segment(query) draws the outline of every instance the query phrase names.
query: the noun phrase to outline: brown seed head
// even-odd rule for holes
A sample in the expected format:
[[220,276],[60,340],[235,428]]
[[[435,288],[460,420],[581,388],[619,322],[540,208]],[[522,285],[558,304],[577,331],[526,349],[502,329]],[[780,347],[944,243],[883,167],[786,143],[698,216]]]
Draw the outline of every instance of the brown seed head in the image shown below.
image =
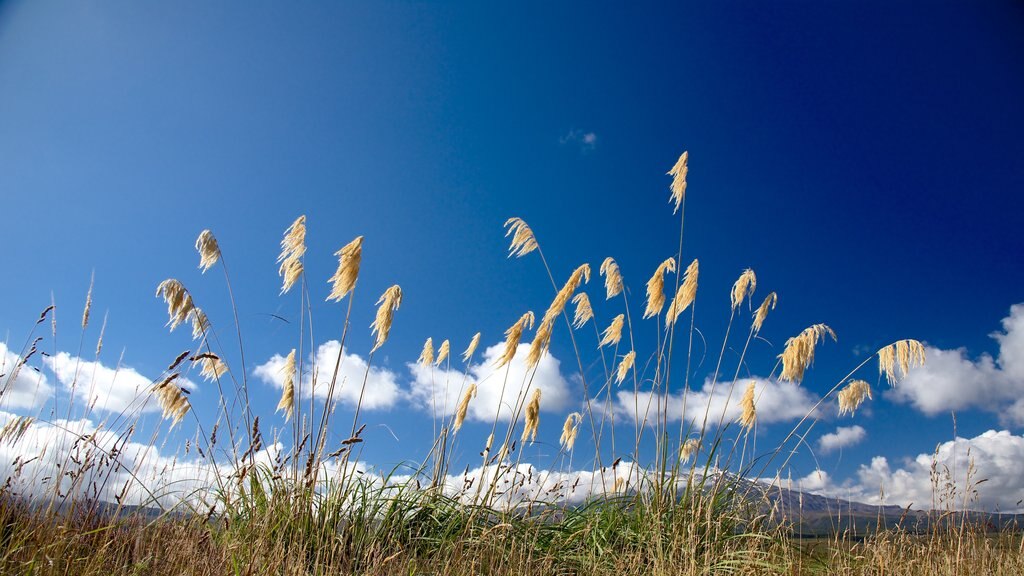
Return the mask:
[[432,342],[432,338],[428,337],[424,344],[423,348],[417,362],[425,367],[429,367],[434,362],[434,350]]
[[509,252],[509,257],[521,257],[537,249],[538,245],[531,229],[521,218],[514,217],[507,220],[503,226],[507,229],[505,237],[512,236]]
[[523,433],[521,439],[522,443],[526,441],[529,436],[531,439],[531,443],[535,441],[539,424],[539,414],[541,394],[540,389],[534,389],[533,393],[526,407],[525,414],[525,424]]
[[756,276],[751,268],[747,268],[739,277],[734,284],[731,293],[731,301],[733,310],[737,309],[748,295],[752,295],[756,288]]
[[481,336],[481,332],[477,332],[473,337],[468,347],[463,353],[462,357],[464,362],[468,362],[471,358],[475,352],[479,344]]
[[865,380],[852,380],[841,390],[837,393],[839,408],[839,415],[841,416],[848,413],[852,416],[857,408],[867,399],[872,398],[870,385]]
[[911,339],[905,339],[894,342],[878,351],[880,374],[884,374],[891,386],[895,386],[913,367],[920,366],[925,363],[925,349],[921,342]]
[[508,329],[505,332],[506,339],[504,352],[496,364],[497,368],[507,365],[514,357],[523,333],[524,329],[532,329],[535,319],[532,311],[528,311]]
[[635,351],[631,351],[625,355],[619,365],[618,364],[616,379],[617,383],[621,384],[634,364],[636,355]]
[[697,259],[694,259],[685,271],[683,281],[678,288],[666,314],[666,329],[676,322],[679,316],[694,302],[697,290],[699,270],[699,264]]
[[664,275],[671,272],[675,272],[676,268],[675,259],[670,257],[664,261],[659,265],[647,284],[647,306],[643,318],[648,318],[653,317],[661,313],[665,303],[664,286]]
[[371,325],[371,334],[376,336],[375,343],[370,353],[375,351],[382,346],[387,339],[392,325],[394,312],[398,309],[401,304],[402,298],[402,291],[399,285],[393,285],[385,291],[377,302],[378,308],[374,322]]
[[573,412],[568,415],[563,425],[563,430],[560,439],[560,445],[567,451],[572,451],[574,444],[582,418],[581,414],[577,412]]
[[575,329],[579,329],[594,317],[593,311],[588,297],[585,292],[581,292],[573,297],[572,302],[576,305],[573,324]]
[[195,246],[201,258],[199,266],[203,273],[210,269],[220,258],[221,254],[218,243],[211,231],[207,229],[201,232],[196,241]]
[[624,325],[624,314],[618,314],[612,321],[602,334],[602,338],[598,347],[602,347],[606,345],[616,345],[620,342]]
[[753,325],[754,335],[758,334],[761,329],[770,309],[774,309],[777,302],[777,296],[775,292],[771,292],[765,299],[754,315]]
[[813,362],[816,346],[819,341],[824,341],[826,336],[831,336],[835,342],[836,336],[833,330],[824,324],[816,324],[807,328],[797,336],[787,339],[784,351],[780,356],[783,364],[783,369],[779,379],[797,382],[801,381],[805,371]]
[[687,184],[686,180],[688,172],[688,152],[684,151],[673,167],[667,174],[674,177],[670,187],[671,191],[670,202],[674,202],[674,213],[678,212],[683,200],[684,201]]
[[754,402],[755,386],[755,381],[752,380],[748,385],[742,398],[740,404],[742,411],[739,421],[742,427],[749,430],[753,426],[756,421],[756,411]]
[[456,433],[460,429],[466,417],[470,400],[476,396],[477,392],[477,387],[475,383],[471,383],[462,397],[457,407],[453,429]]
[[622,277],[618,265],[611,257],[607,257],[603,262],[599,270],[600,274],[605,277],[606,299],[610,299],[623,292],[624,287]]
[[276,411],[284,411],[286,418],[286,422],[290,420],[293,415],[295,402],[295,388],[294,381],[296,370],[296,362],[295,360],[296,350],[292,349],[290,353],[287,357],[282,372],[284,376],[284,384],[281,398],[277,407]]
[[438,350],[437,355],[435,361],[435,366],[440,366],[448,357],[450,353],[450,343],[448,339],[445,339],[442,343]]
[[353,290],[358,277],[361,261],[363,236],[359,236],[334,254],[340,258],[336,273],[327,281],[332,284],[332,289],[326,301],[332,300],[339,301]]

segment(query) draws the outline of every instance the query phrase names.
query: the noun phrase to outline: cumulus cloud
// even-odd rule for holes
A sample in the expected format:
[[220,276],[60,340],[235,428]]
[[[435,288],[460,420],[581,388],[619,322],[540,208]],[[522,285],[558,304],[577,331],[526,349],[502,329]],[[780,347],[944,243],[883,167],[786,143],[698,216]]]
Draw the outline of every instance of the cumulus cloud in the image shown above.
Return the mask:
[[[91,361],[72,356],[65,352],[61,352],[45,361],[48,366],[65,389],[72,392],[75,398],[89,408],[119,413],[129,409],[136,409],[148,412],[159,412],[160,408],[150,391],[155,381],[126,366],[108,367],[99,362]],[[175,383],[188,389],[196,389],[196,385],[187,379],[179,378]]]
[[593,150],[597,146],[598,138],[595,132],[573,129],[560,138],[561,145],[574,145],[579,146],[580,150],[585,152]]
[[[717,425],[720,419],[727,423],[737,421],[742,412],[740,400],[748,380],[738,382],[730,397],[731,382],[719,382],[715,387],[709,377],[700,390],[690,390],[669,394],[667,412],[670,421],[678,421],[683,418],[684,406],[688,422],[699,427],[707,412],[709,424]],[[817,399],[812,393],[795,383],[755,378],[755,405],[758,424],[769,424],[797,420],[812,412]],[[620,389],[616,394],[615,412],[629,418],[638,418],[641,422],[646,417],[651,422],[664,398],[649,391],[634,392]]]
[[53,395],[53,388],[44,375],[29,365],[23,365],[21,356],[9,350],[4,342],[0,342],[0,388],[0,406],[9,409],[34,409],[40,406]]
[[[528,398],[531,389],[540,389],[542,394],[540,406],[542,411],[554,412],[563,411],[571,404],[570,384],[561,374],[559,360],[549,353],[541,359],[531,382],[528,377],[534,373],[526,368],[525,361],[529,348],[529,344],[520,344],[512,361],[505,367],[496,369],[495,364],[504,351],[504,344],[495,344],[484,351],[481,361],[469,367],[469,380],[478,384],[477,395],[468,405],[467,419],[492,422],[497,414],[500,420],[510,421],[513,407],[522,387],[524,398]],[[463,392],[469,383],[463,373],[455,370],[447,371],[411,363],[407,365],[413,377],[411,384],[411,397],[417,406],[427,411],[432,411],[436,408],[438,415],[449,415],[454,412]],[[502,394],[503,381],[506,385]]]
[[829,433],[820,437],[818,442],[819,450],[823,453],[828,453],[838,449],[856,444],[864,440],[866,436],[866,432],[864,428],[858,425],[846,427],[838,427],[835,432]]
[[[901,465],[893,465],[886,457],[876,456],[867,464],[861,465],[854,478],[838,484],[823,471],[815,472],[797,482],[797,489],[874,504],[912,506],[916,509],[955,507],[987,511],[1024,512],[1024,438],[1006,431],[990,430],[974,438],[960,438],[940,444],[934,453],[923,453]],[[942,488],[949,482],[956,489],[948,501]],[[940,485],[940,492],[936,493],[934,487]]]
[[912,370],[895,388],[886,392],[886,397],[895,402],[908,403],[925,414],[934,415],[955,410],[978,409],[996,414],[1004,426],[1024,427],[1024,303],[1011,306],[1010,315],[1002,320],[1003,331],[992,334],[999,346],[998,356],[994,358],[985,353],[972,361],[965,349],[945,350],[927,346],[925,364]]
[[[399,388],[396,374],[384,368],[371,367],[367,373],[367,363],[365,359],[342,348],[338,341],[331,340],[320,345],[315,353],[311,354],[304,366],[299,392],[307,399],[313,393],[319,400],[327,397],[337,361],[341,353],[341,359],[334,390],[334,399],[353,407],[358,402],[365,375],[366,384],[362,402],[362,409],[386,409],[395,405],[399,398]],[[284,369],[286,358],[276,353],[268,361],[254,368],[254,375],[266,383],[283,390],[285,376]]]

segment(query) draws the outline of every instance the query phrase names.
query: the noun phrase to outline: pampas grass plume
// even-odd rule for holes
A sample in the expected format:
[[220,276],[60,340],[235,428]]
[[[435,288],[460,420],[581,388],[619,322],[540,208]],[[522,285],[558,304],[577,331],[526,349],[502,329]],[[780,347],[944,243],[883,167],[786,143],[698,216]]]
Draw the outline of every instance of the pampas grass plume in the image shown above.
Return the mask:
[[612,257],[607,257],[600,266],[599,273],[605,277],[606,299],[610,299],[623,292],[624,287],[622,278],[619,267]]
[[507,237],[512,236],[509,252],[509,257],[521,257],[537,249],[538,245],[531,229],[521,218],[514,217],[507,220],[504,225],[507,229],[505,236]]
[[572,298],[572,302],[576,305],[574,316],[573,327],[579,329],[586,324],[586,322],[594,318],[593,310],[590,303],[589,298],[585,292],[581,292]]
[[84,307],[81,326],[83,330],[85,330],[89,321],[92,304],[92,296],[94,284],[94,272],[90,280],[90,285],[87,294],[86,302]]
[[747,296],[752,296],[756,288],[756,276],[752,269],[747,268],[741,274],[734,284],[731,293],[731,298],[732,310],[736,310]]
[[617,369],[616,379],[617,383],[621,384],[634,364],[636,355],[635,351],[631,351],[624,356]]
[[607,328],[603,332],[601,341],[599,343],[599,347],[602,347],[606,345],[616,345],[620,342],[624,325],[624,314],[620,314],[615,317]]
[[879,350],[877,354],[879,358],[879,368],[880,374],[884,375],[891,386],[895,386],[913,367],[920,366],[925,363],[925,351],[924,346],[921,342],[911,339],[903,339],[895,342]]
[[445,339],[442,343],[438,349],[434,364],[439,367],[448,357],[450,353],[450,343],[448,339]]
[[797,382],[801,381],[805,371],[813,362],[816,345],[830,335],[836,341],[836,336],[833,330],[825,324],[816,324],[807,328],[798,335],[787,340],[784,351],[780,356],[784,368],[779,379]]
[[457,407],[453,429],[456,433],[460,429],[466,417],[470,400],[476,396],[477,392],[477,386],[475,383],[471,383],[462,397]]
[[848,383],[837,395],[839,407],[839,415],[841,416],[848,413],[852,416],[857,408],[867,399],[872,398],[871,387],[865,380],[853,380]]
[[653,317],[661,313],[665,303],[664,286],[664,275],[671,272],[675,272],[676,268],[676,263],[674,259],[670,257],[664,261],[659,265],[647,284],[647,305],[643,318],[648,318]]
[[184,322],[188,321],[194,310],[194,305],[191,296],[181,283],[177,280],[173,279],[167,279],[159,284],[156,292],[156,296],[163,297],[168,307],[168,311],[169,319],[168,324],[172,332],[179,325]]
[[429,367],[434,362],[434,350],[432,342],[432,338],[428,337],[424,344],[423,348],[417,362],[425,367]]
[[334,254],[340,258],[336,273],[327,281],[332,284],[332,289],[326,300],[332,300],[339,301],[353,290],[357,281],[361,262],[363,236],[359,236]]
[[759,333],[767,316],[770,309],[774,309],[778,299],[775,292],[770,292],[760,306],[755,312],[752,326],[755,335]]
[[290,420],[293,415],[295,402],[295,385],[296,359],[295,361],[296,350],[292,349],[286,359],[282,372],[284,376],[284,383],[281,398],[277,406],[276,411],[284,411],[286,418],[286,422]]
[[384,292],[377,302],[378,308],[375,319],[371,324],[371,334],[375,336],[375,343],[370,353],[375,351],[381,347],[387,339],[392,325],[394,312],[400,307],[402,298],[402,291],[399,285],[393,285]]
[[305,241],[306,229],[305,225],[306,217],[303,215],[296,219],[286,231],[281,242],[282,251],[277,260],[280,264],[279,271],[279,276],[283,277],[283,283],[281,294],[288,292],[301,275],[303,270],[301,259],[306,250]]
[[567,451],[572,451],[577,435],[579,426],[582,421],[582,415],[576,411],[568,415],[563,425],[563,430],[560,439],[560,445]]
[[499,368],[511,362],[515,355],[524,330],[533,328],[535,318],[532,311],[527,311],[508,329],[505,332],[506,339],[504,352],[497,362],[495,367]]
[[678,159],[676,163],[673,167],[667,174],[674,178],[670,186],[671,194],[669,202],[674,202],[674,214],[678,211],[685,197],[687,182],[686,180],[688,172],[688,152],[684,151]]
[[525,442],[529,436],[531,443],[535,441],[539,424],[539,416],[541,393],[541,389],[534,389],[529,402],[526,407],[525,414],[525,424],[522,436],[521,441]]
[[674,324],[680,315],[692,304],[695,299],[697,290],[699,270],[699,264],[697,259],[694,259],[685,271],[683,281],[680,285],[672,301],[666,314],[666,328]]
[[201,232],[196,241],[195,246],[200,256],[200,262],[199,267],[204,274],[208,270],[220,259],[221,255],[218,243],[216,239],[210,230],[206,229]]
[[463,361],[468,362],[471,358],[475,352],[479,344],[481,336],[481,332],[477,332],[472,338],[470,343],[462,355]]
[[755,386],[755,381],[752,380],[748,385],[740,401],[740,405],[742,412],[739,421],[742,427],[748,430],[753,427],[756,420],[756,411],[754,402]]

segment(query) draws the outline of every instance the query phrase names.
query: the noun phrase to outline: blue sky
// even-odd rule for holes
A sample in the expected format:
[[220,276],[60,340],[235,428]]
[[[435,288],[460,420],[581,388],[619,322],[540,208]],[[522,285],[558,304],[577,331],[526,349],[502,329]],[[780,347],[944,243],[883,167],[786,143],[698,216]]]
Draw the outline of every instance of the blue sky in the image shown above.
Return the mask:
[[[1024,311],[1010,308],[1024,301],[1020,224],[1024,145],[1024,11],[1017,3],[720,3],[702,6],[541,5],[468,6],[403,3],[206,4],[2,2],[0,6],[0,185],[8,280],[0,284],[0,329],[15,354],[52,294],[58,306],[58,336],[41,349],[79,355],[79,314],[94,271],[94,308],[82,355],[89,361],[103,313],[109,312],[101,364],[129,366],[150,381],[190,342],[186,333],[166,331],[166,308],[152,293],[165,277],[179,278],[207,310],[235,368],[232,316],[221,273],[199,274],[193,241],[207,227],[218,237],[231,273],[255,402],[270,421],[279,391],[251,371],[297,344],[300,303],[298,291],[281,296],[275,260],[283,230],[301,213],[309,219],[307,267],[316,345],[339,338],[345,307],[324,302],[338,249],[359,234],[366,239],[347,350],[365,359],[376,298],[396,282],[406,294],[389,341],[373,361],[393,373],[397,392],[391,405],[363,413],[369,429],[364,459],[383,470],[425,452],[430,408],[416,398],[411,368],[427,336],[461,351],[477,330],[488,347],[527,309],[542,314],[553,293],[538,257],[509,260],[501,223],[518,215],[532,226],[559,283],[581,262],[595,269],[589,292],[602,329],[622,306],[602,298],[597,266],[608,255],[618,260],[631,292],[638,350],[652,350],[657,327],[639,322],[645,282],[660,261],[675,254],[679,223],[668,203],[668,170],[684,149],[691,153],[683,262],[701,259],[696,323],[710,350],[690,378],[698,384],[711,374],[729,314],[728,288],[745,267],[758,273],[757,304],[771,290],[780,300],[748,358],[750,375],[766,377],[786,338],[819,321],[834,327],[840,340],[824,345],[803,387],[809,398],[822,394],[865,356],[898,338],[919,338],[944,359],[851,418],[826,414],[813,430],[789,474],[799,478],[820,467],[818,490],[877,498],[876,480],[889,486],[890,502],[919,501],[919,492],[894,488],[900,475],[920,479],[919,455],[928,455],[957,434],[977,457],[1002,462],[1024,459],[1024,408],[1012,405],[1024,388]],[[552,466],[562,421],[583,397],[564,325],[552,344],[568,400],[542,415],[541,440],[523,455],[540,467]],[[1024,496],[1016,471],[994,463],[985,472],[1004,481],[988,505],[1005,507]],[[822,454],[818,438],[841,427],[861,426],[862,441]],[[796,422],[788,419],[758,427],[758,446],[774,446]],[[490,425],[470,421],[462,462],[469,464]],[[196,397],[212,402],[196,411],[208,418],[216,390],[196,376]],[[58,401],[69,394],[57,374],[40,364]],[[10,412],[49,414],[27,401]],[[873,362],[858,376],[877,383]],[[591,327],[579,335],[593,349]]]

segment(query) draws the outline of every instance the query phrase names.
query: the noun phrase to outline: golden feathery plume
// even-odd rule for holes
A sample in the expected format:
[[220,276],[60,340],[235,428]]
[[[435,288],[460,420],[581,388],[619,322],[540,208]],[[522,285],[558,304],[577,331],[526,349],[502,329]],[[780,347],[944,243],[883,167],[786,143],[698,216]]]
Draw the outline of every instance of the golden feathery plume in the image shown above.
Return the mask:
[[336,272],[327,282],[332,284],[332,289],[326,300],[339,301],[352,291],[357,281],[361,262],[363,236],[359,236],[334,254],[339,257],[339,263]]
[[740,405],[742,409],[742,413],[739,419],[741,426],[746,429],[752,428],[756,420],[756,411],[754,402],[755,386],[755,381],[752,380],[748,385],[742,398],[741,397]]
[[777,296],[775,292],[771,292],[765,299],[754,314],[753,326],[754,334],[758,334],[761,329],[770,309],[774,309],[777,302]]
[[450,343],[448,339],[445,339],[442,343],[438,350],[435,361],[435,366],[440,366],[449,355],[450,351]]
[[532,368],[536,366],[549,347],[556,319],[563,311],[576,289],[583,283],[589,282],[591,272],[588,264],[583,264],[572,273],[564,286],[559,291],[546,312],[531,343],[529,353],[526,360],[527,367]]
[[603,262],[599,270],[600,274],[605,277],[606,299],[610,299],[623,292],[624,287],[622,277],[618,265],[611,257],[607,257]]
[[194,310],[194,305],[191,296],[181,283],[174,279],[167,279],[159,284],[156,292],[156,296],[163,297],[168,307],[168,311],[169,319],[168,324],[172,332],[180,324],[188,321]]
[[756,276],[752,269],[746,268],[736,281],[733,286],[731,293],[731,302],[733,310],[737,309],[748,295],[752,296],[756,288]]
[[683,443],[680,447],[679,453],[680,461],[685,463],[699,450],[700,444],[700,440],[696,438],[690,438],[683,442]]
[[382,346],[387,339],[392,325],[394,312],[399,308],[402,298],[402,291],[399,285],[393,285],[385,291],[377,302],[378,308],[375,319],[371,324],[371,334],[376,336],[375,343],[370,353],[375,351]]
[[816,345],[830,335],[835,342],[836,336],[833,330],[825,324],[816,324],[807,328],[797,336],[789,338],[786,343],[784,351],[780,356],[782,360],[783,369],[779,379],[797,382],[801,381],[805,371],[813,362]]
[[424,344],[421,354],[417,361],[420,364],[425,367],[429,367],[434,361],[434,350],[432,342],[432,338],[428,337]]
[[697,259],[694,259],[684,272],[684,277],[683,281],[678,288],[666,314],[666,329],[676,322],[679,316],[694,302],[697,290],[699,270],[699,264]]
[[473,337],[467,349],[463,352],[462,357],[464,362],[468,362],[475,352],[479,344],[481,336],[481,332],[477,332]]
[[884,374],[890,386],[894,386],[914,367],[923,365],[925,361],[925,349],[921,342],[911,339],[905,339],[894,342],[878,351],[880,374]]
[[853,380],[848,383],[837,395],[839,407],[839,415],[841,416],[848,413],[852,416],[857,408],[863,403],[865,399],[871,399],[872,397],[870,385],[865,380]]
[[295,402],[295,389],[294,380],[296,369],[296,362],[295,360],[296,350],[292,349],[286,360],[285,365],[282,370],[284,377],[284,384],[281,398],[277,406],[276,411],[284,411],[286,418],[286,422],[290,420],[293,415]]
[[676,263],[674,259],[670,257],[664,261],[659,265],[647,284],[647,306],[643,318],[649,318],[660,314],[664,306],[665,301],[664,288],[664,275],[671,272],[675,272],[676,268]]
[[685,196],[687,184],[686,180],[688,172],[688,152],[684,151],[673,167],[667,174],[674,177],[670,187],[671,191],[670,202],[674,202],[675,205],[673,213],[677,213]]
[[563,430],[560,439],[560,445],[567,451],[572,451],[577,435],[579,426],[582,421],[582,415],[576,411],[568,415],[563,425]]
[[99,336],[96,347],[95,355],[98,359],[103,347],[103,340],[105,332],[105,328],[107,323],[107,313],[105,313]]
[[457,407],[453,429],[456,433],[460,429],[466,417],[470,400],[476,396],[477,392],[477,386],[475,383],[471,383],[462,397]]
[[525,424],[523,433],[521,439],[522,443],[526,441],[529,436],[531,439],[531,443],[535,441],[539,424],[539,416],[541,393],[540,389],[534,389],[533,393],[526,407],[525,414]]
[[527,369],[536,367],[547,351],[550,345],[553,331],[553,322],[545,318],[539,325],[531,342],[525,362]]
[[621,477],[616,477],[614,483],[613,488],[613,492],[617,493],[625,489],[626,485],[625,480]]
[[94,272],[92,278],[91,276],[90,285],[87,294],[86,302],[84,308],[82,319],[82,329],[85,330],[88,324],[91,310],[92,302],[92,297],[94,282]]
[[586,322],[594,318],[593,310],[592,310],[589,298],[585,292],[581,292],[573,297],[572,301],[576,306],[574,315],[573,328],[579,329],[586,324]]
[[210,230],[206,229],[201,232],[196,241],[195,246],[200,255],[200,262],[199,267],[204,274],[207,271],[220,259],[221,255],[218,243],[216,239]]
[[507,220],[503,226],[507,229],[505,237],[512,236],[509,252],[509,257],[521,257],[537,249],[538,245],[531,229],[521,218],[514,217]]
[[189,410],[189,404],[182,388],[173,383],[179,375],[177,372],[169,376],[154,388],[154,392],[161,408],[163,418],[172,420],[172,428],[182,420]]
[[199,307],[195,307],[191,315],[192,333],[193,340],[197,340],[203,337],[210,330],[210,323],[206,314]]
[[620,342],[624,325],[624,314],[619,314],[614,318],[609,326],[603,332],[601,341],[599,343],[599,347],[602,347],[606,345],[616,345]]
[[215,355],[207,354],[202,356],[202,365],[201,376],[207,380],[215,380],[219,378],[228,371],[227,365],[218,357]]
[[524,315],[517,320],[510,328],[505,331],[506,340],[503,354],[498,360],[496,364],[497,369],[511,362],[515,355],[524,329],[532,329],[535,319],[532,311],[527,311]]
[[284,279],[281,294],[288,292],[301,275],[303,269],[301,259],[306,250],[305,241],[306,229],[305,225],[306,217],[303,215],[296,219],[286,231],[281,243],[282,251],[277,260],[280,264],[279,275]]
[[617,369],[616,381],[620,384],[623,381],[634,364],[636,355],[635,351],[631,351],[624,356]]

